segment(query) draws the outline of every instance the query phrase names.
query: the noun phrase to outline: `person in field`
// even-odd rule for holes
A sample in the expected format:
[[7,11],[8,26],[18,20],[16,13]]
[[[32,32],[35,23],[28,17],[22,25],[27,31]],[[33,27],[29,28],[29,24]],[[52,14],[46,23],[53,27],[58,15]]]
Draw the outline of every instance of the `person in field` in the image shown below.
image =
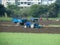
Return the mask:
[[40,20],[40,24],[43,25],[43,21],[42,23],[43,20],[41,15]]
[[31,24],[30,20],[29,22],[28,20],[25,24],[24,28],[30,28]]

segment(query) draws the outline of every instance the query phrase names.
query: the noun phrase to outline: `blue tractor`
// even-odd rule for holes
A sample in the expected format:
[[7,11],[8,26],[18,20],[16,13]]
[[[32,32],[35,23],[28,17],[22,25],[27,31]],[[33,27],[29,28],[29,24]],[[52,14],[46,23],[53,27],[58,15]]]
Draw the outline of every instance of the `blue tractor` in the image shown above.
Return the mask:
[[24,25],[24,24],[27,20],[28,19],[24,19],[12,18],[12,22],[16,23],[20,23],[20,25]]

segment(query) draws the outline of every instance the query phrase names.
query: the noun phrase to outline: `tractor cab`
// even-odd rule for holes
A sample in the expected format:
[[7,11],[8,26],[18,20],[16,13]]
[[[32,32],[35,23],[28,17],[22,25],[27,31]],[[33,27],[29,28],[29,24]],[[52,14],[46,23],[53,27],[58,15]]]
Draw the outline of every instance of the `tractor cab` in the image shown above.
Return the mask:
[[40,18],[31,18],[32,23],[33,22],[36,22],[37,21],[38,23],[39,19]]

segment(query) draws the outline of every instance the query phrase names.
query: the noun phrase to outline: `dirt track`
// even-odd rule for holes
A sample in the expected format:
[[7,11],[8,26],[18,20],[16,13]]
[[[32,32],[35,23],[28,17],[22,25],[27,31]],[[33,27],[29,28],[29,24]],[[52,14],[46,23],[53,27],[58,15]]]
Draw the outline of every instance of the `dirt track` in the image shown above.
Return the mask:
[[[14,23],[8,22],[0,22],[0,32],[17,32],[30,33],[59,33],[60,35],[60,27],[47,27],[49,28],[46,27],[38,29],[36,28],[32,29],[30,28],[26,28],[26,29],[20,26],[2,26],[2,24],[7,24],[16,25]],[[60,24],[60,21],[58,22],[51,23],[54,21],[50,22],[52,21],[48,22],[42,22],[46,25],[49,24]],[[48,24],[46,24],[46,23],[47,23]]]

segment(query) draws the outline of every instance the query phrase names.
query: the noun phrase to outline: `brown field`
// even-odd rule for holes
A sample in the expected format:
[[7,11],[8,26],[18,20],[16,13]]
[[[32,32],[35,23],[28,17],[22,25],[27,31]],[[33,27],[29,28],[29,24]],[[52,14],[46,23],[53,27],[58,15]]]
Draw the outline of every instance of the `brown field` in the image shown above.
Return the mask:
[[[60,33],[60,27],[45,27],[37,29],[37,28],[32,29],[30,28],[26,28],[26,29],[22,26],[15,26],[15,24],[11,22],[0,22],[0,32],[15,32],[28,33],[54,33],[52,34],[56,33]],[[53,21],[49,20],[51,21],[43,21],[42,23],[45,25],[53,25],[51,24],[56,25],[60,25],[60,21]],[[7,27],[7,25],[8,25],[8,26]]]

